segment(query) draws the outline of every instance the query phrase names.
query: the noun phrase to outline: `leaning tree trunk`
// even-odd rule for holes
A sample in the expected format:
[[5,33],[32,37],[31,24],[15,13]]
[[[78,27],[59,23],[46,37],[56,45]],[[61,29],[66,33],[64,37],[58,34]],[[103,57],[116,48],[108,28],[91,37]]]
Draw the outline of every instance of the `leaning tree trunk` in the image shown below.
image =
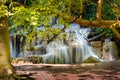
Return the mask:
[[13,70],[12,66],[10,62],[10,47],[9,40],[10,42],[9,37],[8,24],[7,17],[3,17],[5,18],[1,18],[0,23],[0,80],[2,79],[5,80],[14,80],[12,79],[11,79],[13,74]]

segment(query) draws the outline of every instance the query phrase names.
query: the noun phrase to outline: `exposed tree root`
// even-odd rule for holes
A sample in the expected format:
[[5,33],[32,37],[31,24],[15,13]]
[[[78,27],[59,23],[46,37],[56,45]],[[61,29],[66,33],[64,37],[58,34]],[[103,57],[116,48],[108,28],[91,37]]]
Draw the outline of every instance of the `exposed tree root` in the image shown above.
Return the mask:
[[14,71],[15,71],[12,67],[6,66],[0,66],[0,80],[16,80],[16,78],[19,78]]

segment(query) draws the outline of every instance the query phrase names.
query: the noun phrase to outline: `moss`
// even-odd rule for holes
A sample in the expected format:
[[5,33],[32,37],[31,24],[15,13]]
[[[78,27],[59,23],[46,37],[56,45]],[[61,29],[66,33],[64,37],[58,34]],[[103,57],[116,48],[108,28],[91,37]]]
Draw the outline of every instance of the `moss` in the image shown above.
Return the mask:
[[36,50],[34,46],[30,46],[29,50],[31,51],[35,51]]
[[83,62],[84,63],[98,63],[100,61],[98,59],[91,57],[90,57]]

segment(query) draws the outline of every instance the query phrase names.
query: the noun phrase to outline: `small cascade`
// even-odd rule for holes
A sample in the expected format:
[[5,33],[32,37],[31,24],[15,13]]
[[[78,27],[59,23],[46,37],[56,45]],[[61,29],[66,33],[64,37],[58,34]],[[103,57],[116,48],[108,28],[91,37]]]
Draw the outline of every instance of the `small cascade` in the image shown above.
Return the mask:
[[47,49],[47,53],[46,54],[42,56],[43,60],[43,63],[80,63],[84,62],[87,58],[91,57],[96,59],[97,61],[101,61],[101,59],[99,59],[99,57],[94,53],[92,48],[87,41],[87,34],[89,33],[89,29],[88,28],[86,29],[79,28],[79,26],[76,27],[75,25],[71,25],[71,28],[67,30],[68,34],[67,35],[67,44],[64,44],[64,41],[60,39],[55,42],[50,42],[52,43],[48,44],[46,51]]
[[16,56],[14,50],[11,39],[10,41],[10,46],[11,58],[15,57]]
[[76,59],[78,64],[80,60],[80,56],[81,54],[81,59],[82,61],[80,62],[84,62],[87,58],[91,57],[95,58],[99,60],[102,60],[96,55],[97,54],[93,52],[93,48],[91,46],[88,42],[87,40],[87,36],[89,33],[89,29],[87,28],[85,29],[79,29],[76,33],[76,41],[75,39],[76,43],[76,56],[77,58]]
[[16,40],[12,37],[14,36],[10,36],[10,46],[11,58],[15,58],[16,56]]
[[[22,48],[23,48],[24,43],[20,41],[21,36],[17,35],[19,36],[13,37],[13,35],[10,35],[10,46],[11,58],[16,58],[17,57],[22,58],[23,56]],[[24,42],[25,42],[25,41],[24,40]]]
[[62,43],[52,42],[47,46],[47,50],[46,48],[47,52],[48,53],[42,56],[43,58],[43,63],[72,63],[71,60],[72,60],[71,57],[72,56],[70,52],[69,53],[70,48],[66,45]]

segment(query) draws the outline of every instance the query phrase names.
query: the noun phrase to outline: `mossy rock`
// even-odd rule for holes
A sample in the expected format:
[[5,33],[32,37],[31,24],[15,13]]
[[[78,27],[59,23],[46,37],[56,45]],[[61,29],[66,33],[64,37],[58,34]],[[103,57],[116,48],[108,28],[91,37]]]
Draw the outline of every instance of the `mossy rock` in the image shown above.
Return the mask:
[[100,62],[100,60],[91,56],[92,57],[88,57],[85,61],[84,59],[83,63],[96,63]]
[[25,57],[24,60],[27,61],[31,62],[35,64],[41,63],[42,61],[42,56],[36,55],[32,55]]

